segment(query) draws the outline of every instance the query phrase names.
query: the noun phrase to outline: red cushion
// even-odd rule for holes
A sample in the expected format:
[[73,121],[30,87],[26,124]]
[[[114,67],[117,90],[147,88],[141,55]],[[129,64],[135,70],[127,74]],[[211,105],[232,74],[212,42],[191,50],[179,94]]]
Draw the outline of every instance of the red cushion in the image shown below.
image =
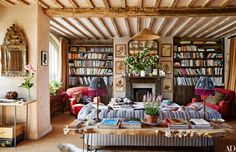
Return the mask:
[[88,87],[73,87],[75,88],[71,88],[67,89],[67,94],[69,98],[71,98],[73,93],[80,91],[84,92],[83,93],[83,95],[88,95]]
[[76,117],[79,112],[84,106],[83,104],[76,104],[72,106],[72,112]]

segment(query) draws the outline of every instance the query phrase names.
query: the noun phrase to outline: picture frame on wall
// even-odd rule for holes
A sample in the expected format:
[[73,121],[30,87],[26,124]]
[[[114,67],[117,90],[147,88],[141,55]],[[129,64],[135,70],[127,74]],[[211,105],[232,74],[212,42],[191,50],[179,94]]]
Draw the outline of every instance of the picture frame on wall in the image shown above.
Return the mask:
[[171,57],[171,55],[172,45],[169,43],[163,43],[161,46],[161,56],[164,57]]
[[115,68],[116,74],[121,74],[125,73],[125,66],[124,61],[116,61],[115,64]]
[[161,61],[160,63],[165,73],[170,74],[172,73],[172,61]]
[[48,52],[44,51],[41,51],[41,65],[43,66],[47,66],[48,64]]
[[171,78],[167,78],[163,80],[162,91],[165,92],[171,92],[173,89],[172,79]]
[[124,79],[122,78],[116,78],[115,83],[115,91],[119,92],[123,92],[124,90]]
[[115,47],[115,57],[118,58],[124,58],[126,53],[126,45],[124,44],[116,44]]

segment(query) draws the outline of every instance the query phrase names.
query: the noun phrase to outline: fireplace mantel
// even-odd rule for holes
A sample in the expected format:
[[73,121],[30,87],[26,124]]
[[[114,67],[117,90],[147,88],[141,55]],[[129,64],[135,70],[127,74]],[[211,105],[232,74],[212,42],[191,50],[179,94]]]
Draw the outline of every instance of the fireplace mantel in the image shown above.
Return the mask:
[[126,97],[131,98],[129,99],[134,100],[133,84],[140,83],[151,83],[155,85],[155,93],[156,95],[161,94],[161,90],[162,80],[164,77],[154,76],[145,76],[145,77],[131,76],[127,77],[129,76],[123,78],[127,79],[126,80]]

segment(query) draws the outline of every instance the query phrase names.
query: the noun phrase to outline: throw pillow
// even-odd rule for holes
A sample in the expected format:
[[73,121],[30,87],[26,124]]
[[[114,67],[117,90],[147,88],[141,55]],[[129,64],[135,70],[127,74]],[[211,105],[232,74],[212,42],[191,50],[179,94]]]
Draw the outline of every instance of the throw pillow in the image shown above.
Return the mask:
[[214,104],[218,104],[219,102],[225,98],[225,94],[221,93],[217,91],[215,91],[215,96],[213,96],[209,95],[205,100],[206,102]]

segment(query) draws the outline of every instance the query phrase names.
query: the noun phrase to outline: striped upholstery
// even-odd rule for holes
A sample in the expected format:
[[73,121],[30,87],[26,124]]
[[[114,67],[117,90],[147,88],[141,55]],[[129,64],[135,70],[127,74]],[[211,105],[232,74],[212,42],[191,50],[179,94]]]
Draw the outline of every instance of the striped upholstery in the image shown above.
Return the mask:
[[[124,145],[131,146],[204,146],[208,145],[209,146],[213,145],[213,139],[205,137],[192,137],[194,138],[186,137],[181,138],[177,137],[155,136],[125,135],[116,135],[94,134],[88,134],[84,137],[89,137],[89,145],[108,146],[119,146]],[[107,109],[102,109],[99,114],[99,118],[144,118],[144,110],[131,110],[133,109],[127,110],[128,109],[122,110],[112,110],[108,111]],[[164,110],[160,112],[159,119],[162,120],[165,118],[182,118],[186,120],[193,118],[203,118],[203,111],[190,110],[186,111],[174,111]],[[96,118],[96,109],[90,104],[89,104],[82,108],[78,115],[78,119],[83,118]],[[206,115],[207,119],[217,118],[221,118],[221,115],[217,111],[207,108],[207,112]],[[85,143],[87,140],[85,138]]]

